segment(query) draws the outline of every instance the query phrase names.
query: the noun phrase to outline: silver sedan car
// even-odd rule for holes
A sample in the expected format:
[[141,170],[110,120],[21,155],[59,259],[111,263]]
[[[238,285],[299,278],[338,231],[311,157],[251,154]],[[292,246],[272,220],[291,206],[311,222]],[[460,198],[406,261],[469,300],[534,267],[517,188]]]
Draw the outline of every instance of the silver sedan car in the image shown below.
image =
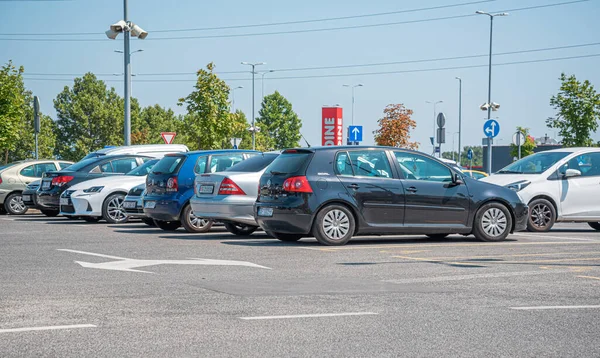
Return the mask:
[[224,223],[225,228],[230,232],[237,235],[249,235],[259,228],[253,216],[253,206],[258,194],[258,186],[259,180],[265,169],[275,158],[279,156],[279,152],[269,152],[254,156],[220,173],[197,175],[194,184],[195,195],[190,200],[193,214],[196,216]]

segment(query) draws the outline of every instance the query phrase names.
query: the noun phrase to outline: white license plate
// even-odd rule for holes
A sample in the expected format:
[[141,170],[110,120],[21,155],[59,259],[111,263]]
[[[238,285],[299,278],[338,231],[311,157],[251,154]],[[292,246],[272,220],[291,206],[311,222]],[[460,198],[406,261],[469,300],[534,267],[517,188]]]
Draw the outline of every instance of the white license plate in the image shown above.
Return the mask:
[[136,208],[136,202],[132,201],[126,201],[123,203],[123,207],[127,209],[132,209]]
[[214,186],[212,185],[201,185],[199,191],[199,193],[204,194],[212,194],[214,191]]
[[69,205],[69,199],[67,198],[60,198],[60,205]]
[[23,195],[22,198],[23,201],[31,201],[31,195]]
[[42,190],[46,190],[50,188],[51,182],[52,181],[43,181],[42,184],[41,188]]
[[273,208],[258,207],[258,216],[268,217],[272,217],[273,215]]
[[150,209],[154,209],[156,205],[156,202],[154,201],[146,201],[144,204],[144,208]]

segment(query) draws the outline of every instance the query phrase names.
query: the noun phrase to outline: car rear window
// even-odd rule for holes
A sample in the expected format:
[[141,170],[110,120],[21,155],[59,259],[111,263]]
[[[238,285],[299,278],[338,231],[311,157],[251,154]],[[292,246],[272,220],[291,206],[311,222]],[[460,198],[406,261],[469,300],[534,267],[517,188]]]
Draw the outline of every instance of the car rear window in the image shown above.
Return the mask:
[[306,165],[312,157],[313,153],[309,152],[302,152],[298,151],[296,152],[284,152],[279,156],[268,166],[267,171],[270,172],[274,172],[282,174],[297,174],[306,167]]
[[156,174],[172,174],[176,172],[184,161],[185,160],[185,156],[165,156],[153,167],[151,173]]
[[90,158],[88,159],[84,159],[68,167],[67,171],[78,171],[90,165],[99,161],[99,159],[97,158]]
[[254,156],[231,167],[225,170],[227,172],[258,172],[264,169],[276,159],[280,154],[260,154]]

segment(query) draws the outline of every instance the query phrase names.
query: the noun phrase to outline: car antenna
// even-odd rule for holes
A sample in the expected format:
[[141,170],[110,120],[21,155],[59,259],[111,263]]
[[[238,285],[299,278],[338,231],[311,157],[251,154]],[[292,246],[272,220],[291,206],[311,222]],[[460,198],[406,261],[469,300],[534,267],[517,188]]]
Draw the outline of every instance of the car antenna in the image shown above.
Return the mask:
[[303,138],[307,145],[307,147],[309,147],[310,149],[311,146],[304,136],[302,135],[304,134],[300,133],[301,137]]

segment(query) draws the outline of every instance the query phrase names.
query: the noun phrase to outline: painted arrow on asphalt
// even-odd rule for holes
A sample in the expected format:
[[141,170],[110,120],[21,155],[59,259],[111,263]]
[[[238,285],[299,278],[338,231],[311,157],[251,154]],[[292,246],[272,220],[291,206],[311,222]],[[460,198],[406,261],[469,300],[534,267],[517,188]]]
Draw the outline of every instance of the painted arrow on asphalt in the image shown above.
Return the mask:
[[76,261],[75,262],[83,267],[88,268],[134,272],[147,273],[153,273],[148,271],[138,270],[135,268],[160,265],[164,264],[177,265],[207,265],[230,266],[243,266],[257,268],[270,269],[270,268],[252,263],[251,262],[227,260],[218,260],[197,258],[193,258],[184,260],[144,260],[127,258],[101,254],[75,250],[67,249],[56,249],[59,251],[68,252],[92,256],[107,258],[117,260],[101,263],[95,263]]

